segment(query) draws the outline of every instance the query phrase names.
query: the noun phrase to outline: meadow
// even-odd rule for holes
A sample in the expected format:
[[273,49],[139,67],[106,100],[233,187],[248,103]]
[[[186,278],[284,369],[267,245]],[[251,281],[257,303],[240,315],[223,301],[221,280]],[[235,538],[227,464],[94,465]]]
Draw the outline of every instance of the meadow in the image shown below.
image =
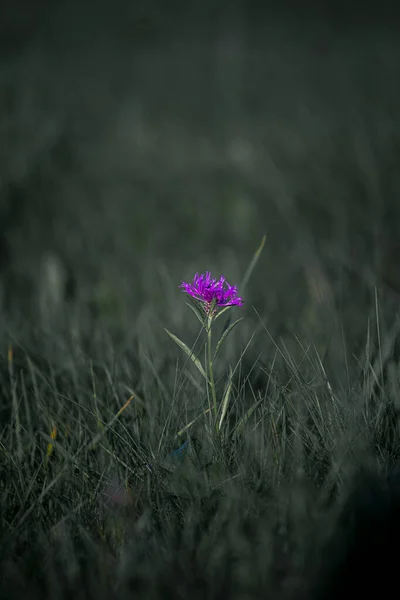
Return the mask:
[[[130,36],[129,22],[71,36],[62,10],[28,50],[3,59],[1,72],[0,211],[0,592],[1,598],[125,600],[129,598],[170,599],[336,598],[345,592],[386,594],[396,582],[396,554],[392,551],[400,529],[399,435],[399,272],[400,108],[397,75],[400,47],[393,32],[375,29],[337,29],[324,24],[269,24],[249,31],[228,20],[215,29],[204,25],[145,40]],[[199,367],[165,331],[181,339],[207,369],[207,337],[179,284],[207,271],[227,279],[244,301],[215,320],[214,345],[235,320],[240,319],[221,345],[213,369],[213,390]]]

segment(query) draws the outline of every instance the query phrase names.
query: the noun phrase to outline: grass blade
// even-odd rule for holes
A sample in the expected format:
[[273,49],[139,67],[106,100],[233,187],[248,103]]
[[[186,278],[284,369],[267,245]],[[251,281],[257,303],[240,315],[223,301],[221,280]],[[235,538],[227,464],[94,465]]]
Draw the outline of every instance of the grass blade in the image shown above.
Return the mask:
[[[239,289],[240,295],[243,296],[245,289],[255,267],[258,261],[266,241],[266,235],[264,235],[261,241],[260,245],[256,251],[250,263],[240,284]],[[230,313],[227,320],[226,328],[228,328],[230,324],[232,316],[232,313]],[[218,317],[224,313],[225,309],[216,316]],[[226,308],[232,308],[231,306]]]
[[203,416],[210,412],[210,408],[207,408],[207,409],[190,422],[183,428],[177,433],[177,437],[179,437],[181,436],[188,431],[189,428],[195,423]]
[[241,317],[228,326],[222,335],[216,346],[215,352],[214,355],[214,361],[220,349],[220,348],[232,329],[245,317]]
[[239,288],[241,294],[243,294],[245,288],[257,263],[262,251],[265,244],[266,238],[265,234],[262,239],[259,247],[256,251],[246,271],[242,281]]
[[256,401],[248,410],[245,414],[238,422],[232,432],[234,440],[235,439],[240,435],[243,430],[244,427],[257,407],[261,404],[262,400],[261,398],[260,400]]
[[180,339],[165,328],[164,328],[166,332],[171,338],[187,355],[194,363],[207,382],[208,378],[200,361],[196,356],[185,343],[180,340]]
[[230,371],[228,383],[222,402],[222,406],[221,415],[218,427],[219,431],[225,418],[227,412],[230,396],[232,385],[232,381],[233,375],[231,367],[230,366]]
[[215,320],[224,314],[226,311],[231,309],[233,307],[231,306],[226,306],[228,307],[224,307],[221,311],[218,312],[214,318],[214,320]]

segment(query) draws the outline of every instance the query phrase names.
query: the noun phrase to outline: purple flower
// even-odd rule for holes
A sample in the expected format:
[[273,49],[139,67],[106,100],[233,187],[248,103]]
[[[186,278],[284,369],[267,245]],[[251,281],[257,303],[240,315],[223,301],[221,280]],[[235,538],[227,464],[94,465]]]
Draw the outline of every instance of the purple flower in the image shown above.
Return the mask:
[[219,307],[236,306],[242,306],[243,302],[242,298],[237,296],[237,286],[230,286],[222,275],[218,281],[212,277],[210,271],[200,275],[197,272],[194,277],[193,283],[182,282],[180,286],[184,291],[197,300],[205,304],[205,311],[208,312],[212,303],[215,302],[215,310]]

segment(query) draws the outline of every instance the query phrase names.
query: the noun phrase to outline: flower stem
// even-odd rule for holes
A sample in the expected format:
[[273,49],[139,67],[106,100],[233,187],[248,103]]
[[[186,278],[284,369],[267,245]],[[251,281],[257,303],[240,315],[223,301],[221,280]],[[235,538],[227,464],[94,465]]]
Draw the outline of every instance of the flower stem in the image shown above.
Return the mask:
[[217,423],[217,403],[215,385],[213,369],[212,348],[212,316],[209,316],[208,321],[208,326],[207,330],[208,338],[208,367],[210,383],[212,398],[213,402],[214,416]]

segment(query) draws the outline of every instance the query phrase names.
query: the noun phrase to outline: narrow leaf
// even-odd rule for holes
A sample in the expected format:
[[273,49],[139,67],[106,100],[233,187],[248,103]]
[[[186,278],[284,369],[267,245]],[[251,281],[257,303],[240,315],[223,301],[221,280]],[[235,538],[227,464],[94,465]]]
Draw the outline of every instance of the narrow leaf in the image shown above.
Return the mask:
[[177,337],[165,328],[164,328],[167,333],[171,338],[187,355],[194,363],[204,378],[208,381],[208,378],[200,361],[189,348],[188,346]]
[[[102,426],[102,430],[94,437],[87,447],[88,450],[93,450],[97,444],[103,437],[107,432],[108,429],[111,428],[121,415],[131,403],[135,396],[133,393],[131,396],[125,403],[117,412],[109,422],[104,426]],[[79,451],[75,454],[77,455]]]
[[[247,269],[239,287],[240,295],[243,295],[245,289],[253,271],[257,263],[266,241],[266,235],[264,235],[262,239],[259,247],[256,251]],[[221,312],[217,314],[215,318],[217,318],[223,314],[228,308],[232,308],[232,306],[224,308]],[[227,323],[229,327],[232,316],[232,312],[228,318]]]
[[202,325],[204,326],[205,318],[205,313],[201,309],[198,302],[190,296],[188,296],[188,298],[189,302],[186,302],[187,306],[192,310]]
[[216,346],[216,348],[214,356],[214,361],[220,349],[220,348],[227,337],[232,330],[244,317],[242,317],[231,323],[223,333],[221,337]]
[[200,315],[199,313],[193,305],[187,302],[185,304],[190,308],[202,325],[203,325],[203,320]]
[[245,288],[256,265],[263,249],[266,239],[266,235],[264,235],[262,239],[259,247],[255,253],[247,269],[243,279],[240,285],[240,293],[243,294]]
[[214,318],[215,321],[218,318],[228,310],[232,308],[234,306],[230,305],[226,307],[225,307],[219,312],[218,312]]
[[226,388],[222,402],[222,406],[221,415],[218,428],[220,430],[223,422],[225,418],[227,412],[230,396],[232,385],[232,378],[233,376],[231,366],[230,369],[230,373],[227,388]]
[[237,438],[239,436],[243,429],[246,424],[255,410],[260,404],[262,402],[262,398],[252,405],[246,413],[238,422],[234,428],[233,432],[233,438]]
[[180,430],[177,434],[178,437],[182,436],[193,424],[203,416],[210,412],[210,408],[208,408],[185,426],[185,427]]

